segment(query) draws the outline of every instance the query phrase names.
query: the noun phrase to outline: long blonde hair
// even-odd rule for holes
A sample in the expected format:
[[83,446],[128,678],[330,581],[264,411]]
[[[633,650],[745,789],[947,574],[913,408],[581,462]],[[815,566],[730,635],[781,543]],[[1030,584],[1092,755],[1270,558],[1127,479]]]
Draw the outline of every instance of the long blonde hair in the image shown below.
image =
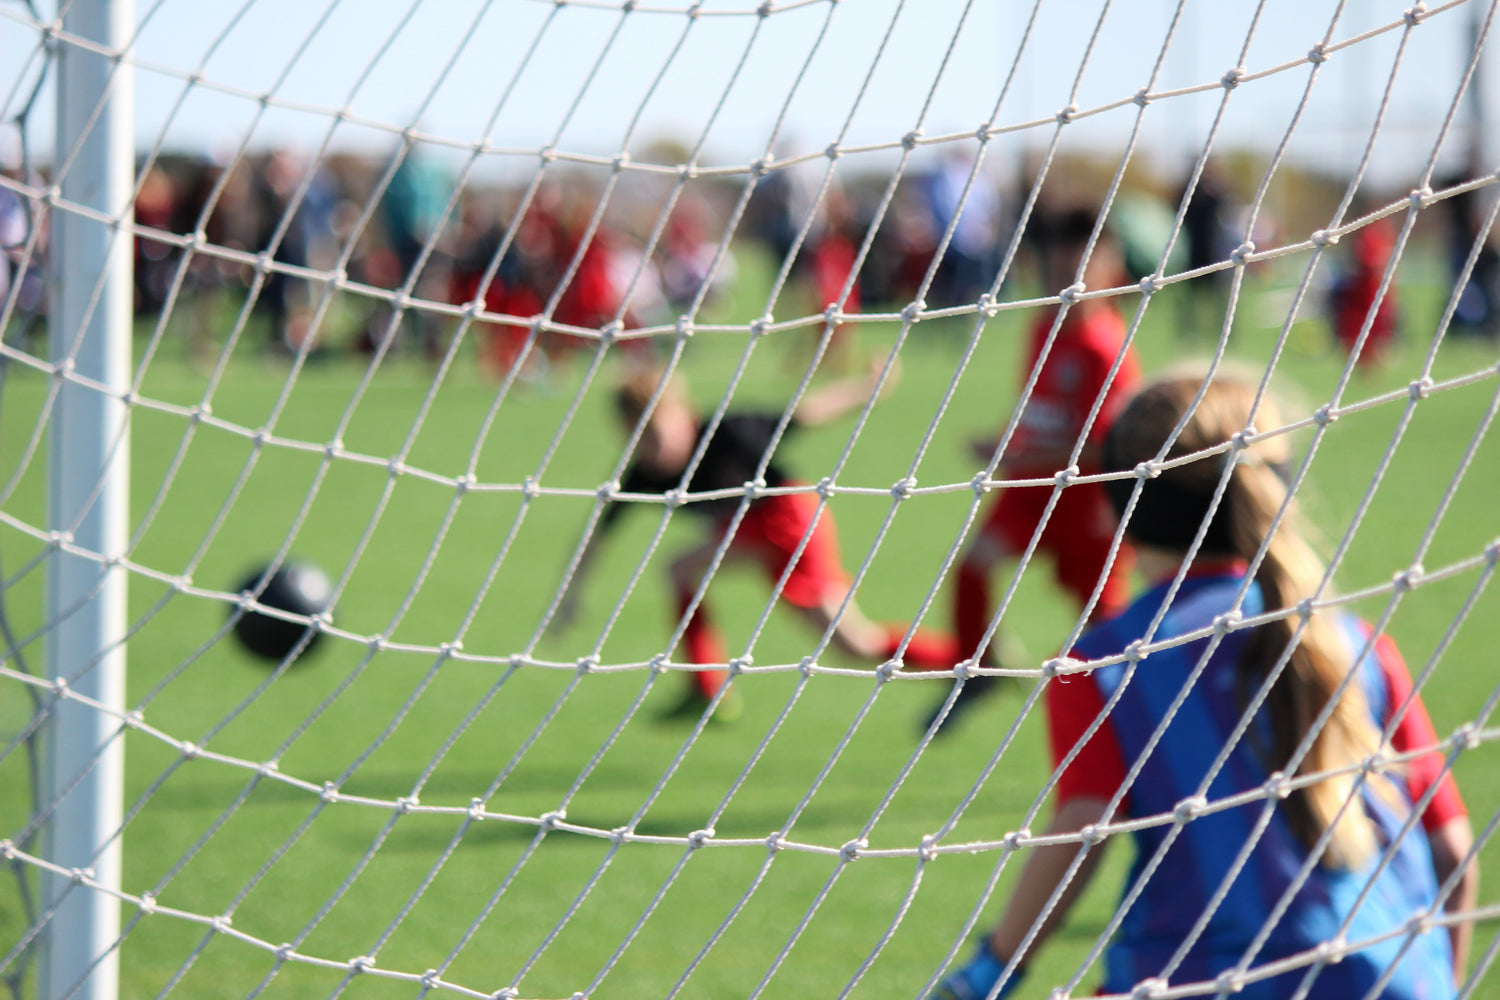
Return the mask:
[[[1204,555],[1239,557],[1251,562],[1265,549],[1255,574],[1267,611],[1295,608],[1317,591],[1327,569],[1306,537],[1282,471],[1290,454],[1286,435],[1276,435],[1244,448],[1169,469],[1146,485],[1127,533],[1140,542],[1161,548],[1186,550],[1229,461],[1233,463],[1223,497],[1199,549]],[[1354,667],[1354,650],[1329,612],[1313,611],[1267,698],[1274,745],[1262,749],[1271,768],[1283,768]],[[1357,868],[1367,863],[1378,850],[1373,825],[1358,800],[1345,804],[1355,792],[1355,773],[1331,776],[1293,792],[1286,802],[1287,817],[1298,838],[1308,847],[1333,826],[1321,863],[1328,867]],[[1127,470],[1156,456],[1203,386],[1202,377],[1171,376],[1147,386],[1131,401],[1110,431],[1106,459],[1112,470]],[[1360,683],[1351,678],[1297,769],[1299,775],[1327,772],[1357,764],[1380,749],[1380,737]],[[1221,375],[1210,382],[1167,454],[1171,458],[1222,445],[1249,426],[1256,389],[1249,381]],[[1262,685],[1293,640],[1302,618],[1294,614],[1258,627],[1240,662],[1242,693],[1247,696]],[[1276,426],[1282,422],[1273,403],[1264,398],[1255,416],[1261,425]],[[1128,480],[1111,488],[1118,507],[1134,483]],[[1288,508],[1273,532],[1273,522],[1284,505]]]

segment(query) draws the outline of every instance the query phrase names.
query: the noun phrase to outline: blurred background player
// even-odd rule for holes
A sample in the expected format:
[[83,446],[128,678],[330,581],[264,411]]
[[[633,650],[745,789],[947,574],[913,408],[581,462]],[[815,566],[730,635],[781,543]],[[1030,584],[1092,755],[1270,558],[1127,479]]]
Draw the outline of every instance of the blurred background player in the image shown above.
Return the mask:
[[[672,558],[669,569],[679,615],[685,613],[727,534],[734,531],[723,561],[746,561],[760,567],[772,587],[787,573],[780,597],[820,631],[830,631],[833,644],[853,657],[880,663],[894,656],[907,627],[873,622],[848,598],[852,581],[841,565],[832,513],[826,509],[818,515],[819,497],[813,492],[761,496],[751,502],[737,526],[732,522],[741,502],[739,497],[693,502],[683,508],[707,521],[708,531],[702,543]],[[685,487],[690,493],[741,488],[753,479],[771,449],[782,412],[727,412],[711,435],[686,485],[683,477],[706,432],[702,416],[691,403],[681,382],[652,367],[632,370],[617,388],[616,405],[621,426],[627,433],[646,422],[620,489],[626,493],[658,495]],[[827,423],[864,404],[878,388],[879,367],[866,375],[846,377],[807,394],[796,410],[786,432]],[[602,541],[617,524],[625,505],[619,501],[609,505],[585,547],[554,618],[553,626],[564,627],[575,617],[577,600]],[[703,601],[692,613],[683,636],[689,663],[708,666],[727,663],[726,647]],[[955,665],[957,649],[950,637],[918,629],[905,649],[904,662],[918,668],[947,669]],[[727,681],[727,670],[711,669],[692,673],[685,697],[665,717],[700,716]],[[773,457],[761,477],[769,488],[796,484]],[[738,710],[736,702],[721,699],[715,715],[726,720]],[[646,410],[664,377],[668,380],[653,410]]]
[[[1104,400],[1077,462],[1082,475],[1098,473],[1099,446],[1114,417],[1139,383],[1140,367],[1133,350],[1126,345],[1126,326],[1111,297],[1076,301],[1066,311],[1049,348],[1048,339],[1058,321],[1058,307],[1045,308],[1034,321],[1022,385],[1037,370],[1036,381],[1000,462],[999,474],[1006,479],[1049,479],[1072,464],[1072,451],[1085,433],[1085,422],[1099,398]],[[1107,559],[1117,523],[1099,483],[1066,486],[1043,525],[1054,486],[1009,487],[1000,492],[962,558],[955,579],[953,621],[961,655],[984,667],[998,666],[998,658],[983,642],[992,614],[991,576],[1002,562],[1020,557],[1040,530],[1037,552],[1051,558],[1055,580],[1084,608],[1102,576],[1105,583],[1091,615],[1096,622],[1117,613],[1126,603],[1130,557],[1123,547],[1110,566]],[[1081,279],[1091,290],[1119,284],[1123,271],[1112,239],[1102,233],[1086,263],[1082,259],[1097,218],[1093,212],[1077,209],[1033,217],[1031,235],[1045,288],[1054,293]],[[1002,678],[984,675],[965,680],[945,715],[946,698],[927,717],[925,726],[946,726],[980,699],[997,690]],[[972,451],[987,463],[1000,445],[998,439],[973,442]],[[1118,359],[1121,363],[1111,382],[1107,377]]]
[[[1197,794],[1218,754],[1228,754],[1205,791],[1210,803],[1263,788],[1274,772],[1335,774],[1277,801],[1269,826],[1257,831],[1261,802],[1134,831],[1136,876],[1173,836],[1105,954],[1102,993],[1125,994],[1155,976],[1168,983],[1209,982],[1240,964],[1259,966],[1313,951],[1327,941],[1375,942],[1317,968],[1306,992],[1307,966],[1244,985],[1242,996],[1263,1000],[1302,996],[1440,1000],[1453,996],[1473,929],[1467,922],[1417,931],[1410,921],[1435,907],[1439,886],[1457,871],[1474,841],[1467,816],[1425,708],[1390,638],[1369,643],[1369,627],[1342,610],[1313,613],[1304,629],[1297,614],[1227,633],[1210,651],[1208,637],[1156,651],[1136,668],[1118,662],[1046,688],[1046,704],[1055,768],[1078,744],[1077,756],[1057,775],[1055,813],[1045,835],[1068,835],[1110,819],[1108,804],[1125,783],[1128,766],[1145,759],[1119,810],[1126,819],[1173,814],[1179,803]],[[1212,627],[1218,616],[1236,609],[1245,617],[1295,607],[1318,589],[1326,568],[1303,537],[1294,507],[1267,540],[1287,498],[1285,437],[1275,437],[1239,453],[1197,555],[1151,637],[1159,641]],[[1166,471],[1146,483],[1127,526],[1143,576],[1153,584],[1126,612],[1083,637],[1071,655],[1090,660],[1117,655],[1152,628],[1226,470],[1222,453]],[[1096,870],[1104,845],[1091,849],[1073,873],[1078,846],[1040,846],[1031,854],[997,928],[980,943],[976,957],[938,986],[933,1000],[974,1000],[1007,995],[1018,982],[1028,956],[1057,928]],[[1123,471],[1156,457],[1181,419],[1188,421],[1166,456],[1183,456],[1224,443],[1251,423],[1255,384],[1220,378],[1189,414],[1201,378],[1177,377],[1155,382],[1129,404],[1106,441],[1105,468]],[[1381,752],[1384,738],[1395,753],[1428,750],[1355,786],[1360,763]],[[1456,914],[1476,903],[1478,870],[1470,864],[1443,905]],[[1123,513],[1136,479],[1108,483],[1113,506]],[[1248,731],[1234,733],[1245,710],[1270,685]],[[1258,423],[1280,426],[1274,407],[1265,402],[1254,415]],[[1417,824],[1405,830],[1416,800],[1434,791]],[[1310,727],[1337,694],[1336,705],[1319,731]],[[1310,749],[1294,768],[1292,754],[1310,737]],[[1245,579],[1263,543],[1266,549],[1252,580]],[[1026,954],[1018,951],[1033,926],[1039,929]],[[1043,910],[1066,880],[1055,908]],[[1276,670],[1295,640],[1289,663]]]

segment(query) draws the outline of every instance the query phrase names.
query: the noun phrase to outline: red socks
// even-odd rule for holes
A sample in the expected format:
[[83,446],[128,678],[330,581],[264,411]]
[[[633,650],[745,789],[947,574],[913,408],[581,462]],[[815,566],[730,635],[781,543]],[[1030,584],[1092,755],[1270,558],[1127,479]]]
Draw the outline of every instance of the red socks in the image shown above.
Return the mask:
[[[909,666],[924,670],[941,670],[953,668],[961,658],[959,644],[951,635],[918,626],[905,650],[903,660]],[[887,646],[883,655],[888,659],[894,656],[906,632],[906,626],[894,623],[884,624],[887,636]]]
[[[701,604],[694,611],[685,628],[683,639],[689,662],[697,665],[727,662],[728,656],[722,638],[709,620],[704,608]],[[696,671],[690,675],[692,683],[704,696],[712,698],[727,680],[728,670]],[[686,612],[692,598],[692,593],[678,592],[677,603],[679,617]]]

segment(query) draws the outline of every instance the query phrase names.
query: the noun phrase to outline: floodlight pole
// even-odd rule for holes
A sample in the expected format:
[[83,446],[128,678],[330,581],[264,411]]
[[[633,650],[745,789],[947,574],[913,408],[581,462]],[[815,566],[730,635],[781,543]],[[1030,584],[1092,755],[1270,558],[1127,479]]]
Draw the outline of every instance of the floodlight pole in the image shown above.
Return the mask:
[[119,892],[124,763],[121,717],[125,702],[126,573],[115,560],[126,552],[128,532],[129,443],[127,434],[133,288],[131,231],[133,179],[133,73],[118,57],[134,31],[133,0],[71,0],[65,7],[57,49],[57,122],[54,178],[62,204],[50,210],[50,359],[57,368],[57,391],[50,418],[49,526],[55,539],[48,566],[46,659],[49,679],[66,682],[68,696],[50,699],[43,809],[49,810],[47,858],[65,871],[86,873],[87,881],[49,872],[42,881],[43,915],[51,914],[42,942],[38,996],[44,1000],[115,1000],[118,989]]

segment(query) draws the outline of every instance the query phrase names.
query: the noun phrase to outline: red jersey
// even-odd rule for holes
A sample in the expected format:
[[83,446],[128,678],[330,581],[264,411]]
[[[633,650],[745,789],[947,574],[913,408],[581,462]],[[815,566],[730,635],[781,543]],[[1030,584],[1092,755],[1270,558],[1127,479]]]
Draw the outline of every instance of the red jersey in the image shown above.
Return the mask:
[[[1112,308],[1084,310],[1074,308],[1066,315],[1038,376],[1008,451],[1013,454],[1068,451],[1078,442],[1091,409],[1103,393],[1106,399],[1088,434],[1089,443],[1101,443],[1113,421],[1140,383],[1141,369],[1133,348],[1126,346],[1126,326],[1120,315]],[[1022,388],[1036,367],[1056,317],[1056,309],[1044,310],[1032,327],[1027,366],[1022,375]],[[1057,468],[1036,466],[1025,462],[1013,463],[1012,474],[1051,476]],[[1106,392],[1105,379],[1123,350],[1124,360]],[[1097,471],[1096,462],[1084,462],[1083,472]]]

